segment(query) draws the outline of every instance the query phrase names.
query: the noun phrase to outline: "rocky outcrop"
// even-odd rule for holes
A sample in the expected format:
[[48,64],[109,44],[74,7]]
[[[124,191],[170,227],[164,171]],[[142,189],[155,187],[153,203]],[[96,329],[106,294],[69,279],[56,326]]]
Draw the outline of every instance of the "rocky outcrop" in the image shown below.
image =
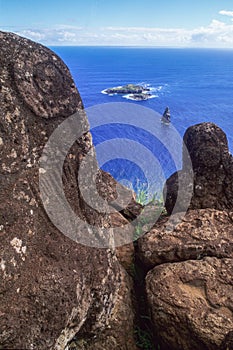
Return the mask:
[[102,91],[103,94],[114,95],[124,95],[126,96],[122,96],[131,100],[138,101],[144,101],[149,99],[153,97],[153,96],[150,92],[152,89],[145,86],[138,85],[132,84],[127,84],[127,85],[109,88]]
[[[226,137],[222,130],[212,123],[203,123],[189,128],[185,133],[184,140],[192,162],[192,170],[188,165],[187,154],[184,148],[183,159],[183,169],[170,177],[167,181],[166,209],[171,216],[159,220],[151,231],[141,238],[138,243],[138,255],[148,273],[146,279],[146,294],[155,334],[159,336],[162,349],[177,350],[199,350],[231,349],[232,343],[233,317],[233,238],[232,234],[233,212],[233,184],[232,180],[233,170],[233,164],[232,157],[229,153]],[[185,215],[188,193],[192,187],[194,181],[194,190],[189,208]]]
[[[172,227],[172,220],[166,218],[157,223],[155,227],[148,233],[141,238],[138,243],[138,252],[141,260],[146,268],[150,269],[160,264],[178,262],[189,260],[201,259],[206,256],[211,256],[221,258],[233,258],[233,232],[232,228],[233,220],[233,212],[218,211],[213,209],[203,209],[199,210],[189,210],[181,222]],[[174,221],[176,217],[174,214]]]
[[137,94],[146,93],[151,90],[150,89],[150,88],[145,87],[140,85],[131,84],[127,84],[127,85],[115,87],[109,88],[105,90],[103,90],[103,93],[110,94]]
[[180,263],[169,263],[158,266],[148,273],[146,280],[147,286],[148,301],[151,309],[152,318],[154,326],[157,327],[165,349],[188,350],[214,350],[219,349],[222,342],[225,337],[233,328],[233,281],[232,277],[233,265],[233,259],[220,259],[207,257],[202,260],[191,260]]
[[[193,177],[191,176],[185,152],[183,158],[183,169],[170,177],[166,183],[166,196],[165,205],[168,213],[171,214],[176,203],[178,191],[181,191],[184,198],[186,197],[185,191],[189,185],[189,181],[193,181],[193,194],[189,209],[194,209],[213,208],[221,210],[228,209],[233,209],[233,184],[232,180],[233,174],[233,161],[232,156],[229,152],[226,136],[219,127],[212,123],[202,123],[188,128],[184,136],[184,144],[185,144],[191,159],[193,169]],[[182,200],[176,207],[176,212],[184,210]]]
[[190,210],[181,221],[173,227],[168,218],[163,220],[156,225],[154,229],[141,238],[138,243],[138,254],[146,269],[150,271],[146,278],[146,292],[155,333],[159,335],[163,349],[182,350],[204,349],[213,350],[219,348],[224,339],[233,326],[233,280],[232,276],[233,252],[232,219],[232,212],[219,211],[212,209],[203,209],[201,210]]
[[[0,255],[0,349],[51,349],[62,350],[75,338],[80,349],[135,349],[132,329],[134,317],[131,302],[131,282],[124,269],[119,265],[115,253],[109,249],[91,248],[75,242],[59,231],[48,218],[41,201],[38,181],[39,173],[39,161],[43,148],[53,131],[69,116],[82,108],[82,102],[67,68],[59,58],[48,49],[16,35],[0,32],[0,90],[0,150],[1,154],[0,177],[0,234],[1,238]],[[66,158],[64,165],[63,184],[67,200],[76,214],[85,219],[91,224],[109,224],[105,216],[100,216],[85,204],[78,189],[77,172],[83,157],[90,151],[94,155],[91,136],[87,130],[75,143]],[[80,128],[88,129],[88,124],[84,114],[79,113]]]

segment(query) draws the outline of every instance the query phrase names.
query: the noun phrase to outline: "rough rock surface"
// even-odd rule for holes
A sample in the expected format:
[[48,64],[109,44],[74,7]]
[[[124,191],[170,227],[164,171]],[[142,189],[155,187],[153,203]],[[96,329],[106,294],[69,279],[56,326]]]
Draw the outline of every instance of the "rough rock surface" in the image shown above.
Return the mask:
[[226,336],[233,328],[233,281],[232,277],[233,265],[233,259],[219,259],[212,257],[208,257],[201,260],[191,260],[180,263],[173,263],[163,264],[156,267],[148,273],[146,280],[148,300],[150,307],[154,326],[157,330],[163,342],[164,349],[187,350],[214,350],[219,349]]
[[220,211],[213,209],[202,209],[198,210],[189,210],[180,223],[176,224],[174,228],[170,229],[172,222],[170,218],[166,218],[156,224],[155,228],[138,240],[138,253],[142,262],[146,268],[150,269],[162,263],[175,262],[183,261],[193,259],[200,259],[206,256],[214,256],[220,258],[233,258],[233,212]]
[[[134,262],[135,251],[133,242],[126,244],[121,245],[123,246],[116,247],[116,255],[118,259],[121,264],[126,270],[127,272],[131,272],[132,266]],[[119,227],[124,228],[124,232],[128,235],[132,236],[133,238],[134,232],[134,226],[130,225],[126,218],[124,216],[117,212],[118,213],[112,213],[111,216],[111,226],[116,228]]]
[[[82,107],[82,102],[67,68],[61,60],[47,48],[13,34],[0,32],[0,150],[1,154],[0,177],[0,234],[1,238],[0,259],[0,348],[9,349],[63,350],[75,336],[83,345],[82,349],[135,349],[132,331],[133,316],[130,293],[131,285],[128,277],[117,261],[115,253],[107,249],[100,249],[84,246],[76,243],[61,233],[50,221],[41,202],[38,184],[39,160],[42,150],[50,135],[64,119]],[[92,224],[99,221],[94,211],[86,206],[80,197],[77,182],[77,170],[84,155],[93,148],[91,135],[87,132],[75,143],[65,161],[63,178],[64,188],[68,201],[76,213],[82,215]],[[81,126],[87,127],[87,121],[83,115],[79,115]]]
[[101,170],[98,174],[97,179],[97,187],[99,192],[101,196],[107,200],[110,205],[118,211],[124,217],[129,221],[133,221],[141,212],[143,208],[141,204],[136,202],[135,197],[135,193],[132,191],[126,188],[120,184],[108,173]]
[[[225,133],[219,127],[212,123],[201,123],[188,128],[184,136],[184,142],[190,155],[192,163],[194,176],[193,181],[193,188],[194,192],[192,198],[189,209],[213,208],[221,210],[228,209],[233,209],[233,160],[232,156],[229,152],[228,145]],[[166,182],[166,192],[167,190],[165,205],[168,213],[171,214],[176,202],[178,191],[182,191],[183,198],[185,195],[185,191],[188,187],[190,179],[190,170],[187,166],[188,162],[185,156],[183,156],[183,170],[173,174]],[[184,210],[181,200],[176,207],[176,212]],[[178,186],[178,176],[180,180],[180,186]]]
[[[190,155],[192,163],[192,170],[188,165],[185,149],[183,153],[183,169],[170,177],[166,184],[166,208],[168,213],[172,215],[157,222],[153,229],[138,241],[138,254],[146,270],[150,270],[146,278],[146,292],[155,333],[159,335],[164,350],[199,350],[231,349],[232,345],[233,315],[233,183],[233,161],[228,149],[226,136],[220,128],[211,123],[202,123],[189,128],[184,135],[184,142]],[[189,207],[185,207],[188,194],[193,185],[193,193]],[[180,197],[177,202],[178,193]]]
[[[198,210],[189,210],[179,223],[174,226],[171,218],[165,218],[156,224],[154,228],[138,240],[138,254],[145,268],[150,271],[146,278],[146,288],[147,298],[152,315],[152,321],[155,333],[159,335],[163,349],[184,350],[206,349],[211,350],[221,348],[226,350],[231,338],[226,336],[233,328],[233,218],[233,212],[210,209],[200,209]],[[176,213],[173,218],[176,221]]]
[[[135,201],[134,193],[124,187],[120,184],[108,173],[101,170],[98,175],[97,180],[97,187],[100,195],[108,201],[109,205],[116,209],[117,211],[110,214],[111,227],[117,228],[118,227],[124,227],[124,234],[126,234],[133,239],[134,235],[135,228],[129,223],[137,218],[140,214],[142,210],[143,206]],[[134,250],[134,246],[132,242],[116,247],[116,254],[118,259],[124,268],[129,272],[131,272],[135,254]],[[123,200],[119,201],[118,196]]]
[[233,349],[233,331],[230,331],[225,337],[221,345],[220,350],[229,350]]

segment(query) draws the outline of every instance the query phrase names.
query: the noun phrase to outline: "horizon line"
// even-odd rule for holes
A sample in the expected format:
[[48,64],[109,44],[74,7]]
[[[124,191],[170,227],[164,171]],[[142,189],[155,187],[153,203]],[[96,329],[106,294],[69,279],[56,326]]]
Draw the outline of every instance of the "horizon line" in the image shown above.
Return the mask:
[[[165,46],[167,45],[161,46],[152,46],[132,45],[94,45],[90,44],[76,45],[66,45],[50,44],[48,45],[38,42],[40,44],[49,47],[49,48],[54,47],[85,47],[112,48],[129,48],[148,49],[202,49],[206,50],[210,49],[225,50],[233,50],[233,47],[221,47],[209,46],[211,47],[205,46]],[[34,40],[28,39],[32,41]]]

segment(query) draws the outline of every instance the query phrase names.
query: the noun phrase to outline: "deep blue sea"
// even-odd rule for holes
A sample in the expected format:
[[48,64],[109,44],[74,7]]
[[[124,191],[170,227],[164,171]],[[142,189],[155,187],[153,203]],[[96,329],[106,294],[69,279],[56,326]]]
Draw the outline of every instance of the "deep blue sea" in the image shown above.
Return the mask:
[[[233,50],[203,49],[136,48],[102,47],[51,47],[55,52],[64,60],[71,72],[86,108],[99,104],[103,104],[115,102],[125,102],[149,108],[161,114],[168,105],[171,112],[172,124],[182,137],[188,126],[198,123],[210,121],[215,123],[223,129],[227,134],[230,150],[233,151]],[[124,138],[136,141],[149,149],[157,159],[166,178],[176,170],[173,159],[166,147],[157,139],[141,128],[129,125],[111,123],[108,125],[96,127],[92,130],[95,146],[107,140],[117,138]],[[147,176],[136,162],[129,158],[124,160],[121,152],[118,158],[107,160],[105,164],[101,164],[102,168],[109,172],[118,180],[127,183],[129,180],[137,191],[137,183],[147,184]],[[129,83],[140,84],[147,84],[153,89],[152,93],[155,97],[145,101],[137,102],[128,100],[117,95],[109,96],[100,92],[106,88],[124,85]],[[160,132],[167,137],[167,142],[172,144],[171,135],[169,130],[170,126],[162,126]],[[133,146],[129,152],[141,153]],[[105,118],[104,113],[99,118]],[[141,158],[145,158],[143,151]]]

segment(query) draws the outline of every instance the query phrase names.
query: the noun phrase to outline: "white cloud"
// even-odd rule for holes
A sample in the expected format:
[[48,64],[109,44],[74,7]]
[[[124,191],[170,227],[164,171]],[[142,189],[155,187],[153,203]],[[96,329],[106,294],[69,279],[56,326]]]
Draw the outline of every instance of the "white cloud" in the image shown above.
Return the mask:
[[[176,28],[122,27],[117,27],[87,28],[69,25],[59,25],[54,28],[36,30],[36,29],[15,30],[18,34],[40,42],[46,45],[101,45],[146,46],[150,47],[155,46],[203,47],[222,47],[233,48],[233,23],[227,23],[214,19],[209,25],[195,28],[194,29]],[[223,10],[219,12],[225,12],[233,14],[233,12]]]
[[219,14],[231,17],[233,17],[233,11],[222,10],[218,12],[220,13]]
[[76,39],[76,34],[72,32],[64,31],[57,33],[61,36],[58,39],[58,41],[63,42],[76,42],[77,38]]
[[17,31],[16,33],[23,36],[31,39],[37,41],[42,41],[46,38],[46,34],[39,31],[33,30],[23,30],[21,31]]
[[210,25],[206,27],[202,27],[194,30],[192,34],[191,39],[193,42],[206,44],[208,46],[213,45],[211,46],[220,47],[232,47],[233,49],[233,25],[229,25],[223,22],[217,21],[218,20],[213,20],[210,24]]

